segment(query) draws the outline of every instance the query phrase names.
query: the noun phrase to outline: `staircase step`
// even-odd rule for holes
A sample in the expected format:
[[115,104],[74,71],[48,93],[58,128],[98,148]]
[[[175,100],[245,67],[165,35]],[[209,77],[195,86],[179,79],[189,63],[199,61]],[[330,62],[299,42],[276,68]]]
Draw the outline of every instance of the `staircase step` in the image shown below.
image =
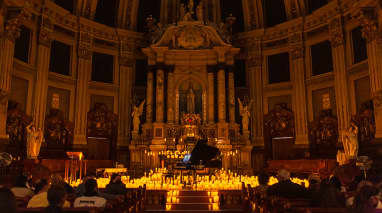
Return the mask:
[[202,203],[209,204],[210,202],[210,198],[212,201],[212,198],[207,196],[180,196],[176,198],[179,198],[179,203]]
[[207,191],[179,191],[179,196],[208,196],[208,195]]
[[178,204],[171,204],[171,210],[208,210],[212,209],[212,204],[198,203],[180,203]]

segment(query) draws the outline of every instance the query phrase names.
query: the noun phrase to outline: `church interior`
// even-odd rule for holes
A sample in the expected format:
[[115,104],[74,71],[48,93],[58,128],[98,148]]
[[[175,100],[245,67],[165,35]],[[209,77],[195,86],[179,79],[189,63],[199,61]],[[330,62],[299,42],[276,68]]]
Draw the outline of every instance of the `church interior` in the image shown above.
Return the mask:
[[0,208],[3,213],[62,212],[88,212],[147,213],[151,212],[310,213],[382,213],[382,0],[76,0],[0,0]]

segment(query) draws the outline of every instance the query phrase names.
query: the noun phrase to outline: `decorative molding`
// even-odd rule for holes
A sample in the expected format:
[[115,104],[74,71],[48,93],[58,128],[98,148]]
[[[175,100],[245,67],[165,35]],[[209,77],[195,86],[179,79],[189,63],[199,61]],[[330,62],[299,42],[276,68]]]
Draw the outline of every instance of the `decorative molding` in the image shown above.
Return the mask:
[[342,17],[336,17],[329,22],[329,27],[330,39],[332,47],[334,48],[336,47],[344,44],[344,36],[342,26]]
[[355,17],[358,21],[362,27],[362,36],[368,41],[366,42],[371,42],[380,37],[378,31],[378,26],[377,13],[376,8],[372,7],[363,7],[359,9],[360,10],[356,13]]
[[39,44],[43,45],[49,48],[51,44],[52,39],[51,35],[54,29],[54,24],[50,19],[43,16],[42,16],[41,20],[41,24],[40,28],[39,37],[38,42],[39,40]]
[[24,22],[25,21],[31,17],[31,14],[24,8],[9,8],[7,11],[7,19],[4,34],[7,39],[13,42],[20,36],[20,28],[21,26]]
[[119,58],[119,64],[120,66],[124,66],[131,67],[135,65],[135,59],[129,56],[122,56],[122,54]]
[[297,60],[295,59],[303,58],[304,56],[303,36],[303,35],[302,31],[297,33],[293,33],[288,37],[289,49],[290,55],[292,60]]
[[92,56],[93,39],[91,34],[89,32],[81,31],[79,33],[78,56],[78,57],[86,60],[90,60]]

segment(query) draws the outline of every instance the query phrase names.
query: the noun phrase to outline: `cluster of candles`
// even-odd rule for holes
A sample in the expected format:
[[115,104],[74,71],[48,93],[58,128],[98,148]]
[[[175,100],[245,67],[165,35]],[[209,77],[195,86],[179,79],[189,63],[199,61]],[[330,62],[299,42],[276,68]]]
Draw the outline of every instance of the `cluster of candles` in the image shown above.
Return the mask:
[[168,151],[163,151],[159,152],[159,156],[162,156],[167,158],[168,159],[183,159],[185,155],[191,153],[188,151],[181,151],[175,150],[177,151],[166,150]]
[[[254,176],[239,175],[228,170],[223,169],[216,172],[215,175],[208,176],[204,175],[196,175],[196,177],[190,176],[183,176],[181,182],[181,178],[179,175],[172,178],[166,178],[164,174],[168,173],[166,168],[158,168],[153,171],[151,169],[149,173],[145,173],[143,177],[131,180],[129,176],[122,176],[121,180],[125,184],[127,188],[136,188],[143,187],[145,184],[147,190],[162,190],[173,191],[175,192],[181,190],[184,182],[191,184],[193,190],[204,191],[209,191],[211,192],[221,190],[241,190],[244,182],[245,186],[249,185],[253,187],[259,186],[258,177]],[[110,178],[97,178],[98,188],[104,188],[110,182]],[[305,187],[309,187],[309,182],[307,179],[291,178],[291,181]],[[271,176],[267,185],[272,185],[278,182],[277,178]],[[80,184],[80,180],[69,183],[71,186],[76,187]]]

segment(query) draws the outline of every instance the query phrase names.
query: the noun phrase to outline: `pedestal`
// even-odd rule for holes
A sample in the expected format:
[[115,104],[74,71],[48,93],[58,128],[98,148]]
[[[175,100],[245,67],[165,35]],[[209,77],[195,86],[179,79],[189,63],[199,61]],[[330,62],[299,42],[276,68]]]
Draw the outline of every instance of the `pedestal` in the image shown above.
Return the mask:
[[153,137],[152,144],[160,145],[164,145],[165,143],[165,137],[164,133],[165,127],[165,123],[153,123]]
[[253,147],[252,145],[247,145],[240,148],[240,168],[242,168],[245,174],[251,174],[252,172],[251,158],[251,154]]

